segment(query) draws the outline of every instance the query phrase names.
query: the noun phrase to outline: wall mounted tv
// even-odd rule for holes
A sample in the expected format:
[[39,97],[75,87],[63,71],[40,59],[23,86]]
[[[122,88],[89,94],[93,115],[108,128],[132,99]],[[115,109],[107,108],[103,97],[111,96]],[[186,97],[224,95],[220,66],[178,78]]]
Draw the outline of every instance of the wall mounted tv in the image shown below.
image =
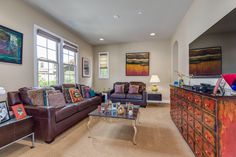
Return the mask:
[[236,8],[224,17],[218,22],[200,36],[189,45],[189,74],[195,77],[202,78],[206,77],[215,78],[220,77],[221,74],[230,73],[236,73]]

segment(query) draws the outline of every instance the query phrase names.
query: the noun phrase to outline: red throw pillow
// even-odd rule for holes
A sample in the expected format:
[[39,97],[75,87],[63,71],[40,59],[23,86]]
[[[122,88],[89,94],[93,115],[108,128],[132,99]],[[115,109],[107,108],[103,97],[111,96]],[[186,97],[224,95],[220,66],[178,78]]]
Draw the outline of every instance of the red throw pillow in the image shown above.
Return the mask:
[[124,93],[124,85],[115,85],[115,93]]
[[129,88],[129,94],[138,94],[139,90],[139,85],[130,85]]
[[25,118],[27,115],[24,108],[23,104],[20,104],[12,106],[12,109],[15,116],[17,120],[19,120]]
[[79,102],[83,100],[83,96],[82,98],[80,91],[77,89],[70,88],[69,91],[71,98],[72,102],[74,103]]

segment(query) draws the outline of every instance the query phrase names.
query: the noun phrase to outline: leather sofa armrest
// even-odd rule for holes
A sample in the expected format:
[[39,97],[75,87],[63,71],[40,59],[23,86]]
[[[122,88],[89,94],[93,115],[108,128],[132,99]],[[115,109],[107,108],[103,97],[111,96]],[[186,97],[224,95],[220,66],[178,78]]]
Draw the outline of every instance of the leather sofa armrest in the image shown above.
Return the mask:
[[55,116],[55,114],[56,108],[51,106],[31,106],[27,105],[26,107],[25,105],[25,109],[28,115],[29,113],[29,115],[34,117],[45,118],[50,118],[54,116]]
[[55,117],[56,109],[55,107],[39,106],[25,106],[25,109],[28,115],[32,116],[34,120],[34,130],[37,138],[44,140],[47,143],[51,143],[54,139],[56,135],[56,126]]
[[146,102],[147,100],[147,94],[146,90],[143,90],[142,93],[143,97],[143,101]]
[[110,97],[115,91],[113,88],[111,91],[110,89],[107,93],[108,99],[110,99]]

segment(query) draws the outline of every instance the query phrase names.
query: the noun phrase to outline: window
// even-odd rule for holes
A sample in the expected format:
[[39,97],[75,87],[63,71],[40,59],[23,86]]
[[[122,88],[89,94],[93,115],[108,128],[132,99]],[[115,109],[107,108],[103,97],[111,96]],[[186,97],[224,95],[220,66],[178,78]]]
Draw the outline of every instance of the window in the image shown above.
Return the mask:
[[76,83],[77,81],[77,76],[78,72],[77,71],[77,52],[78,48],[77,46],[66,41],[62,38],[58,37],[57,36],[37,28],[36,31],[36,40],[35,44],[36,54],[35,67],[36,65],[35,72],[36,70],[35,79],[35,85],[38,86],[43,87],[48,86],[65,83]]
[[100,52],[99,55],[99,78],[104,79],[110,78],[109,77],[109,53],[107,52]]
[[64,83],[75,83],[76,81],[76,57],[77,47],[74,46],[66,42],[65,43],[63,47],[63,59],[64,75]]
[[55,40],[44,35],[38,32],[36,41],[37,56],[38,70],[37,68],[38,74],[38,85],[42,87],[43,86],[47,86],[54,85],[58,83],[58,46],[59,40]]

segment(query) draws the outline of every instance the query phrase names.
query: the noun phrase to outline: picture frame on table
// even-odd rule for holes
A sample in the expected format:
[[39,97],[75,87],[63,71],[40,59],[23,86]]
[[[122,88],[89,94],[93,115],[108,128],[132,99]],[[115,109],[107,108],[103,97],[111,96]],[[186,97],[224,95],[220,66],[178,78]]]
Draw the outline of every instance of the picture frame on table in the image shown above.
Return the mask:
[[82,77],[89,78],[91,75],[91,66],[90,68],[91,64],[90,66],[90,60],[88,58],[84,58],[83,56],[82,61]]
[[5,101],[1,101],[0,104],[0,124],[5,122],[11,119],[10,116],[9,110],[7,104],[7,102]]
[[27,115],[25,110],[23,104],[20,104],[12,106],[12,110],[15,116],[16,120],[20,120],[25,118]]

